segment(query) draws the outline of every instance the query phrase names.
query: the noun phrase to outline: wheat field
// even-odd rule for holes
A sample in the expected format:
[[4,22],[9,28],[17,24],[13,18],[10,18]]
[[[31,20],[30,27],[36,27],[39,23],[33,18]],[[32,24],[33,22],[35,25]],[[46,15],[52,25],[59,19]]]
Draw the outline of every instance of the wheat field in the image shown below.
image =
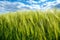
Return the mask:
[[48,12],[34,11],[26,11],[24,12],[13,12],[5,14],[0,14],[0,40],[60,40],[60,11],[57,11],[53,13],[53,12],[48,11]]

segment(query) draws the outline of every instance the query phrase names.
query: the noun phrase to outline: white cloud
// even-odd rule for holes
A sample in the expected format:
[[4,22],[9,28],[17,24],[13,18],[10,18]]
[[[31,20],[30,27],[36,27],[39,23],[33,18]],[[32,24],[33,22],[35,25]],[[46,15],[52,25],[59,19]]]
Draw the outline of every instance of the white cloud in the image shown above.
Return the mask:
[[40,9],[40,6],[38,5],[31,5],[31,7],[29,8],[34,9]]
[[[38,2],[31,0],[26,2],[29,2],[31,4],[30,8],[33,9],[48,9],[56,5],[57,5],[59,1],[59,0],[58,1],[58,2],[56,1],[50,2],[46,2],[44,1],[48,1],[46,0],[41,0]],[[45,2],[45,3],[43,3],[41,6],[38,4],[43,2]]]
[[[26,7],[27,8],[23,8],[25,9],[29,8],[30,9],[40,9],[40,6],[36,4],[38,3],[36,1],[32,1],[32,4],[30,5],[25,5],[24,3],[18,2],[13,2],[3,1],[5,2],[1,1],[0,3],[1,3],[0,7],[1,5],[4,9],[0,8],[1,9],[7,11],[5,10],[10,11],[12,11],[13,8],[13,12],[15,10],[23,9],[22,7]],[[2,6],[2,5],[3,5],[4,6]]]
[[26,5],[20,2],[14,2],[13,4],[18,6],[15,7],[20,8],[23,6],[24,6]]
[[46,0],[39,0],[42,2],[48,1]]
[[26,5],[20,2],[12,2],[4,1],[0,1],[0,12],[3,11],[13,11],[11,10],[15,11],[13,10],[19,10],[20,6],[21,7]]
[[58,4],[59,2],[60,4],[60,0],[56,0]]
[[55,0],[54,2],[47,2],[46,4],[49,6],[53,5],[53,6],[57,4]]
[[38,4],[38,2],[34,1],[25,1],[28,2],[30,4]]
[[55,1],[51,2],[47,2],[41,6],[41,9],[46,10],[46,9],[50,9],[56,5],[57,5],[57,2]]
[[[8,11],[12,11],[12,8],[15,12],[16,10],[25,9],[47,9],[51,8],[51,7],[56,5],[60,3],[60,0],[58,0],[51,2],[45,2],[46,1],[48,0],[40,0],[39,2],[32,0],[27,0],[29,1],[25,1],[27,2],[32,5],[27,5],[21,2],[14,2],[4,1],[0,1],[0,13],[1,11],[1,10],[6,11],[7,10]],[[40,3],[44,2],[46,3],[41,4],[43,5],[39,4]]]
[[31,1],[35,1],[33,0],[28,0]]

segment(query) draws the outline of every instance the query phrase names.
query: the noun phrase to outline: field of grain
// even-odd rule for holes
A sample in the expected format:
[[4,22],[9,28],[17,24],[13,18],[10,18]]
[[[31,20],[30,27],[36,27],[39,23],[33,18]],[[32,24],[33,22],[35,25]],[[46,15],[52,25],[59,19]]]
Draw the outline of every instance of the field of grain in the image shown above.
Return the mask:
[[5,14],[1,14],[0,17],[0,40],[60,40],[60,11],[50,12],[51,11],[46,12],[36,11],[30,11],[26,12],[13,12]]

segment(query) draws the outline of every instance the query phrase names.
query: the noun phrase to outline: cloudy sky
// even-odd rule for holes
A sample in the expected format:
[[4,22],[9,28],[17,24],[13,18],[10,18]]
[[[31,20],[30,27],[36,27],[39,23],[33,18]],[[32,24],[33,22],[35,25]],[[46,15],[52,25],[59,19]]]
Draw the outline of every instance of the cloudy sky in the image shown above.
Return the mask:
[[30,10],[28,9],[33,10],[39,9],[40,10],[50,9],[54,7],[60,8],[60,0],[0,0],[0,13],[3,12],[11,11],[24,10]]

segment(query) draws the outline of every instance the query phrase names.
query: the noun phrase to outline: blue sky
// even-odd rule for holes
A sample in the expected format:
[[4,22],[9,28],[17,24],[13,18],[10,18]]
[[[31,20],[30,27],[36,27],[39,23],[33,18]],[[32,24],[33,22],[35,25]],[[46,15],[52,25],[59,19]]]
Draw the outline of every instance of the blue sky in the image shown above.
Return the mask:
[[0,0],[0,13],[3,12],[13,11],[22,10],[29,10],[27,9],[36,10],[36,9],[41,10],[50,9],[54,7],[60,7],[59,4],[60,6],[60,0]]

